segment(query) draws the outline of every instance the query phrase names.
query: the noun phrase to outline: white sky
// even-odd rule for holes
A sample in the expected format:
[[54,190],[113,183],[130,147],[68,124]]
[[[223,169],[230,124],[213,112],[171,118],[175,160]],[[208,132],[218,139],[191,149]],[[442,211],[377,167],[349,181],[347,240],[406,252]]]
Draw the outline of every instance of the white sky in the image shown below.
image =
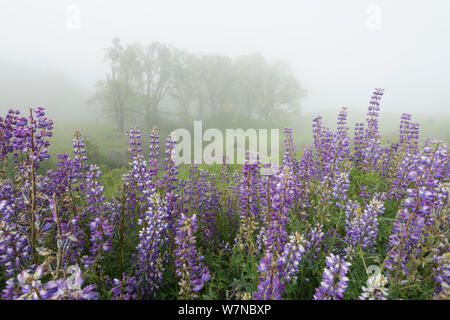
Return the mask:
[[[269,58],[279,58],[289,62],[308,95],[301,105],[305,112],[345,107],[366,109],[369,94],[374,87],[386,87],[384,110],[417,112],[450,112],[450,1],[380,0],[311,0],[307,1],[293,0],[176,0],[118,1],[88,0],[84,1],[46,0],[35,1],[15,0],[0,2],[0,60],[47,68],[62,69],[79,84],[89,88],[104,75],[103,51],[117,35],[124,42],[140,41],[146,43],[161,41],[189,51],[204,53],[219,53],[233,56],[258,52]],[[74,15],[71,6],[80,9],[80,29],[67,27]]]

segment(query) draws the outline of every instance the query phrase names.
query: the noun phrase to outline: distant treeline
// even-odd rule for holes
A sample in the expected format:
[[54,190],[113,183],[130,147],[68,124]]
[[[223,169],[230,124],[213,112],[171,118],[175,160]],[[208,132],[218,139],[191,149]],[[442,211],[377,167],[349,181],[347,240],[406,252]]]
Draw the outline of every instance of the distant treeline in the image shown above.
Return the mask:
[[105,116],[109,116],[122,132],[131,124],[139,124],[147,130],[154,124],[169,119],[181,119],[186,122],[195,119],[229,121],[252,120],[278,121],[300,114],[299,100],[305,93],[289,66],[280,61],[268,61],[262,56],[258,54],[237,57],[233,59],[227,56],[214,54],[193,54],[162,43],[154,42],[148,45],[143,45],[139,43],[123,44],[116,37],[105,53],[105,59],[109,67],[105,78],[97,83],[96,93],[89,103],[100,106]]

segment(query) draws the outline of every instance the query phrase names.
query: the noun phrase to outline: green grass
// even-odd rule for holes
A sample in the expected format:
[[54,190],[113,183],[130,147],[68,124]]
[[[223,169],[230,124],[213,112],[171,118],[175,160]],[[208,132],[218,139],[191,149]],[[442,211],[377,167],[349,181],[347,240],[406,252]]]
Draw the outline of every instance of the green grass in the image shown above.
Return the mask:
[[[125,133],[119,132],[112,123],[98,122],[63,121],[59,120],[55,122],[50,151],[51,155],[64,152],[71,152],[72,140],[74,131],[79,130],[85,139],[92,141],[98,148],[99,152],[106,156],[112,152],[122,152],[127,150],[128,138]],[[286,125],[293,129],[294,142],[299,146],[303,146],[311,142],[312,138],[311,130],[312,120],[317,114],[305,114],[297,121],[290,123],[275,124],[266,122],[248,121],[239,124],[233,123],[226,124],[222,123],[211,123],[207,126],[204,124],[203,132],[209,127],[215,127],[222,130],[229,128],[279,128],[282,136],[282,130]],[[450,114],[444,114],[428,115],[421,114],[412,116],[412,121],[420,123],[420,137],[435,137],[450,142]],[[380,126],[380,130],[385,140],[398,136],[398,128],[400,121],[400,114],[394,113],[382,113],[379,120]],[[365,117],[364,113],[352,110],[348,112],[349,129],[351,136],[354,125],[357,121],[364,121]],[[174,123],[161,128],[161,134],[160,141],[164,142],[167,137],[167,133],[172,130],[179,127],[189,129],[193,124]],[[321,112],[323,119],[323,125],[335,128],[336,126],[335,122],[338,112]],[[143,130],[142,136],[143,144],[145,148],[148,138],[148,134]],[[284,138],[280,137],[280,143]]]

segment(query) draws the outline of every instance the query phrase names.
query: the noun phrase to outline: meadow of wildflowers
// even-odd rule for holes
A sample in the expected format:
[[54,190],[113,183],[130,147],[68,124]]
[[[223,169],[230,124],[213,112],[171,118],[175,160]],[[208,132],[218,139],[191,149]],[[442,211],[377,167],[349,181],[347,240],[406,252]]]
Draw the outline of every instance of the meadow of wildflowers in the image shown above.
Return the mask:
[[0,121],[0,159],[2,167],[0,186],[0,299],[346,299],[450,299],[449,211],[450,165],[447,143],[430,138],[419,140],[419,126],[408,113],[401,116],[398,138],[385,144],[381,141],[378,120],[383,89],[376,89],[370,100],[366,123],[358,123],[352,133],[347,126],[347,115],[345,107],[339,114],[335,131],[323,126],[320,115],[312,121],[313,142],[300,152],[294,149],[292,129],[285,129],[285,149],[279,169],[274,175],[262,175],[260,162],[247,160],[239,169],[226,163],[220,165],[220,173],[192,164],[187,177],[181,177],[171,155],[177,143],[176,138],[170,134],[163,147],[156,127],[151,134],[149,151],[141,150],[141,131],[136,126],[128,131],[130,158],[129,167],[112,198],[106,199],[99,166],[89,164],[83,137],[76,131],[73,141],[73,155],[59,154],[56,159],[58,167],[43,174],[37,174],[42,161],[48,161],[53,122],[48,119],[43,108],[35,108],[25,115],[11,109]]

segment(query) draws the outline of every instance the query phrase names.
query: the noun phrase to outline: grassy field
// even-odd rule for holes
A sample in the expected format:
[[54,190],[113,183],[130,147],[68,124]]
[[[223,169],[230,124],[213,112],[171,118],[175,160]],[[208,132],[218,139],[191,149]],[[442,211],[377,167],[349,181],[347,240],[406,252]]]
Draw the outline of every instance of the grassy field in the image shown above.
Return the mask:
[[[54,134],[51,140],[51,147],[50,152],[53,157],[58,153],[71,152],[71,145],[74,131],[79,129],[84,139],[90,141],[95,148],[94,152],[104,156],[109,161],[113,163],[124,159],[115,159],[116,153],[124,153],[127,148],[128,142],[128,138],[124,132],[119,132],[112,123],[98,122],[88,122],[56,120],[54,127]],[[420,123],[420,134],[422,140],[425,137],[433,137],[450,142],[450,114],[444,114],[428,115],[422,114],[416,115],[412,115],[412,121]],[[280,135],[284,126],[288,126],[293,129],[294,141],[300,151],[304,145],[311,143],[312,136],[311,131],[312,120],[317,114],[305,114],[297,121],[290,124],[271,124],[269,128],[280,128]],[[389,138],[397,136],[401,113],[381,113],[379,122],[383,140],[389,140]],[[320,112],[323,119],[323,124],[331,128],[336,128],[335,122],[339,112]],[[350,133],[356,122],[364,121],[366,115],[362,112],[349,110],[349,120]],[[161,139],[165,139],[169,130],[167,127],[161,130]],[[257,123],[241,124],[244,129],[256,127]],[[143,133],[143,140],[145,143],[147,134]],[[259,127],[264,127],[264,124],[259,124]],[[280,143],[284,139],[280,137]],[[237,124],[233,124],[235,128]]]
[[[105,193],[108,199],[114,194],[116,187],[120,182],[129,158],[128,157],[127,148],[129,140],[125,133],[119,132],[112,123],[98,122],[89,122],[56,120],[54,127],[50,150],[51,158],[42,164],[41,173],[56,166],[56,154],[66,152],[70,154],[72,150],[72,142],[74,130],[79,130],[86,141],[90,162],[99,164],[102,171],[102,182],[105,187]],[[422,115],[413,115],[411,120],[420,123],[421,139],[425,137],[435,137],[450,142],[450,114]],[[282,130],[284,126],[290,126],[293,130],[295,147],[300,153],[304,146],[310,143],[312,139],[311,129],[312,119],[317,115],[313,114],[305,114],[300,120],[290,124],[280,124],[280,150],[282,150],[283,139]],[[393,137],[397,136],[401,115],[397,113],[380,113],[380,130],[383,136],[382,140],[386,141]],[[324,125],[334,129],[338,112],[321,112],[322,120]],[[349,120],[350,134],[356,122],[363,122],[365,118],[365,113],[349,110]],[[207,170],[219,176],[221,168],[217,165],[200,165],[201,169]],[[181,165],[179,169],[180,175],[183,179],[189,175],[189,165]],[[161,128],[161,140],[166,138],[170,128]],[[256,127],[256,123],[242,124],[243,129]],[[147,147],[145,143],[148,134],[143,133],[144,153]],[[269,128],[276,128],[277,124],[271,124]]]

